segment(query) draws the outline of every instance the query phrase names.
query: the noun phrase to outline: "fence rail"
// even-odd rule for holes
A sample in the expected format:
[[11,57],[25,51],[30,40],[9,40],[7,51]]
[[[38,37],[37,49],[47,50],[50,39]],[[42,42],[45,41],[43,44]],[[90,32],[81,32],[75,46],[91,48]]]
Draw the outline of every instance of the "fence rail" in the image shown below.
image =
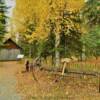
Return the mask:
[[97,85],[98,83],[98,91],[100,94],[100,62],[74,62],[66,64],[65,69],[64,71],[68,70],[67,71],[66,73],[65,71],[63,75],[62,72],[64,65],[62,64],[63,65],[59,68],[58,69],[56,73],[53,66],[52,68],[48,67],[50,68],[47,67],[42,68],[47,71],[49,71],[53,74],[62,76],[66,77],[70,74],[84,75],[82,76],[86,75],[87,76],[95,76],[93,77],[97,78],[98,82]]

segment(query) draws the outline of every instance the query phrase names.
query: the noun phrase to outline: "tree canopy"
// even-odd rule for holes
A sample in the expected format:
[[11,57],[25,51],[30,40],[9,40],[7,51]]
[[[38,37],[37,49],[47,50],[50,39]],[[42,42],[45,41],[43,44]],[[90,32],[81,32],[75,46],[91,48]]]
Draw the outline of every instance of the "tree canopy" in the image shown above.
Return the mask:
[[[20,33],[21,37],[21,41],[25,41],[22,43],[26,43],[28,45],[30,53],[31,52],[35,52],[34,54],[41,56],[45,56],[44,57],[51,55],[54,57],[55,54],[56,63],[57,65],[59,61],[60,63],[60,57],[72,56],[73,55],[78,57],[82,56],[82,54],[84,51],[86,55],[87,53],[91,55],[92,54],[88,52],[90,47],[90,51],[92,51],[92,48],[95,48],[96,52],[98,47],[97,44],[98,44],[97,41],[94,42],[94,44],[91,44],[93,39],[97,40],[96,39],[96,37],[98,37],[99,33],[100,13],[100,2],[95,0],[87,0],[85,3],[84,0],[37,0],[28,0],[30,1],[24,0],[16,0],[16,5],[13,12],[13,19],[15,27],[15,32],[16,32]],[[94,29],[92,30],[91,31],[91,26]],[[91,48],[89,45],[90,43],[91,45]],[[86,43],[86,44],[84,43],[85,41]]]

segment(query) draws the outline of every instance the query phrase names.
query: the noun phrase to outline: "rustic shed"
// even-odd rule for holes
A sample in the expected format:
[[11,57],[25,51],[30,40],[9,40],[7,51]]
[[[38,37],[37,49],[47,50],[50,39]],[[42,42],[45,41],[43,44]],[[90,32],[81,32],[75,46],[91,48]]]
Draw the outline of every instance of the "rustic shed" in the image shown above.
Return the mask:
[[0,50],[0,61],[4,61],[17,60],[17,57],[20,53],[21,55],[22,48],[18,45],[11,39],[9,39],[5,41],[2,48]]

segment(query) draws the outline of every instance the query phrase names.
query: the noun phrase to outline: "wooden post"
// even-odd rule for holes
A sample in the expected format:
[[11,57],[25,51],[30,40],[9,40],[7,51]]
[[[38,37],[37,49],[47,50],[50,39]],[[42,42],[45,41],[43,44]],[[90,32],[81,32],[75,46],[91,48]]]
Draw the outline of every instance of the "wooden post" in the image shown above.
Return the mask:
[[66,63],[65,61],[64,63],[62,73],[62,75],[64,75],[65,69],[67,64]]
[[100,76],[98,74],[98,88],[100,94]]

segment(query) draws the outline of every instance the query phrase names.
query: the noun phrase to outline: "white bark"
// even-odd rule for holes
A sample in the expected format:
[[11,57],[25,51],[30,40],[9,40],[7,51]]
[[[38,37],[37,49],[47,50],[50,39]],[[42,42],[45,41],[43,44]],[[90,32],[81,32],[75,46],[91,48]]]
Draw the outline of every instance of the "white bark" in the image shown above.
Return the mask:
[[85,54],[86,50],[85,49],[85,45],[83,45],[82,50],[82,61],[85,61],[86,59],[86,55]]
[[60,67],[60,53],[58,49],[59,49],[60,41],[60,34],[56,34],[55,41],[55,49],[56,47],[55,54],[55,66],[56,68]]

